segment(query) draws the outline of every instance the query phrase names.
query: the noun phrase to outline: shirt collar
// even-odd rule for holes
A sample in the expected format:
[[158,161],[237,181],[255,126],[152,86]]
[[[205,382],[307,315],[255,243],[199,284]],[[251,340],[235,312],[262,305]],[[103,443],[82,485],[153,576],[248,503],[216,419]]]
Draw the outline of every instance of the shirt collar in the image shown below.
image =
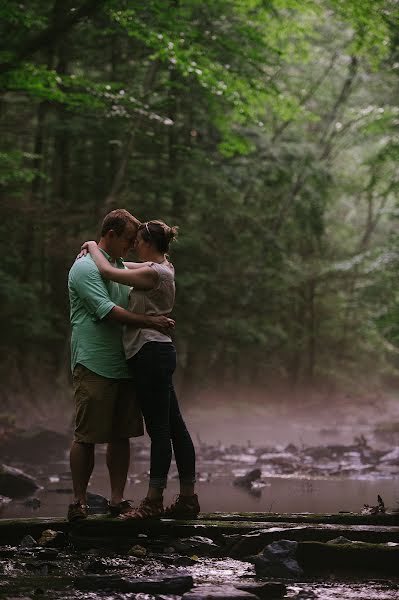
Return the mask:
[[[114,259],[104,250],[105,249],[99,248],[100,250],[110,263],[114,263]],[[122,258],[119,258],[115,261],[118,266],[123,266],[123,262]]]

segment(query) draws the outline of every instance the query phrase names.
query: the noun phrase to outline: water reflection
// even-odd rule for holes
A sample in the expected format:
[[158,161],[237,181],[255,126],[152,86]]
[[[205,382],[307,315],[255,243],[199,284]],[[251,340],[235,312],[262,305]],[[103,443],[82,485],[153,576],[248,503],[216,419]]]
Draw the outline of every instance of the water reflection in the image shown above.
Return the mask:
[[[234,475],[241,472],[234,464],[221,473],[216,474],[209,480],[200,479],[198,486],[202,511],[207,512],[215,511],[316,512],[360,511],[364,504],[376,505],[378,494],[381,494],[387,508],[395,508],[399,499],[399,478],[368,480],[326,477],[322,478],[279,476],[263,478],[257,493],[250,493],[245,489],[233,485]],[[35,495],[40,501],[40,507],[27,506],[25,501],[14,501],[5,505],[1,514],[2,518],[34,515],[39,516],[64,516],[72,489],[66,463],[59,463],[50,466],[50,473],[42,472],[39,482],[43,488]],[[126,490],[126,497],[138,501],[145,495],[147,478],[146,465],[142,462],[135,462]],[[109,494],[108,477],[103,460],[103,456],[99,456],[89,489],[93,492],[106,496]],[[178,481],[172,476],[165,494],[167,503],[178,491]],[[54,474],[58,470],[60,474],[57,481]]]

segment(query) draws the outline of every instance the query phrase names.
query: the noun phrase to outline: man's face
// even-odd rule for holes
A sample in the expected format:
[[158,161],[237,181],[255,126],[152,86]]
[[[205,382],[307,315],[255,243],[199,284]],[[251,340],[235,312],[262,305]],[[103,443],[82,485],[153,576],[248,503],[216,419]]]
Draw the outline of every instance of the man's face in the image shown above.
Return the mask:
[[137,234],[137,231],[135,227],[129,224],[127,224],[123,233],[119,236],[114,233],[112,240],[112,253],[114,257],[120,257],[124,258],[127,254],[134,246]]

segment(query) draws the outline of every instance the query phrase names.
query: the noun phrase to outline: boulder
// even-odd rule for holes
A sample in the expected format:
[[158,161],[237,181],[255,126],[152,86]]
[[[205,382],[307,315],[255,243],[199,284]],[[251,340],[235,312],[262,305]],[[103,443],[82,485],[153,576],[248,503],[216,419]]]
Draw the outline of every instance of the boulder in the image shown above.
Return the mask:
[[262,552],[252,558],[251,562],[255,565],[255,570],[257,575],[263,577],[274,577],[291,578],[303,576],[303,571],[295,558],[298,545],[297,541],[285,540],[280,540],[272,543],[265,547]]
[[0,440],[0,455],[10,462],[22,462],[39,464],[48,462],[49,456],[54,460],[59,460],[64,458],[70,443],[69,437],[64,434],[48,430],[27,430],[15,429],[7,435],[4,439]]
[[286,593],[287,589],[285,584],[280,582],[272,581],[267,581],[263,582],[250,582],[239,584],[235,584],[236,588],[255,595],[262,600],[276,600],[284,597]]
[[261,478],[262,474],[261,469],[260,471],[259,467],[248,472],[243,476],[239,477],[236,477],[233,482],[233,485],[247,488],[251,488],[253,482],[258,480]]
[[209,538],[201,536],[190,536],[192,537],[177,539],[179,540],[172,541],[170,545],[179,553],[181,554],[190,556],[194,554],[198,556],[206,556],[215,553],[219,548],[219,546],[213,542],[213,540]]
[[2,464],[0,467],[0,494],[12,498],[17,498],[31,495],[40,487],[36,480],[31,476],[18,469]]
[[38,544],[47,548],[65,548],[68,544],[68,538],[65,532],[49,529],[45,529],[38,540]]
[[89,514],[108,514],[108,500],[104,496],[91,492],[87,492],[87,503],[89,507]]

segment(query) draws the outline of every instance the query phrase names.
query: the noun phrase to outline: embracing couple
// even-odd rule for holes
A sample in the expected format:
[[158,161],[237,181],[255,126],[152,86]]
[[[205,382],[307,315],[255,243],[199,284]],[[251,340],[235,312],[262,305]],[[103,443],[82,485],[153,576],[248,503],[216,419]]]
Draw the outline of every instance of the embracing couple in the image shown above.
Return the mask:
[[[72,325],[71,352],[75,406],[75,433],[70,455],[74,500],[69,506],[68,519],[72,521],[87,518],[87,488],[94,466],[95,443],[107,444],[106,460],[110,478],[111,494],[109,502],[109,515],[123,519],[141,519],[165,516],[172,518],[192,518],[197,516],[200,509],[195,491],[195,453],[192,441],[180,412],[172,380],[176,364],[176,352],[170,336],[175,322],[167,316],[173,309],[175,294],[174,268],[168,259],[169,246],[178,230],[160,221],[141,223],[125,209],[119,209],[108,213],[103,221],[99,243],[91,241],[83,244],[81,254],[70,270],[68,282]],[[150,479],[147,495],[137,507],[123,497],[130,461],[129,438],[143,435],[143,417],[151,443]],[[172,457],[172,444],[180,480],[180,494],[171,506],[163,508],[163,496]],[[122,261],[133,246],[140,262],[135,263]]]

